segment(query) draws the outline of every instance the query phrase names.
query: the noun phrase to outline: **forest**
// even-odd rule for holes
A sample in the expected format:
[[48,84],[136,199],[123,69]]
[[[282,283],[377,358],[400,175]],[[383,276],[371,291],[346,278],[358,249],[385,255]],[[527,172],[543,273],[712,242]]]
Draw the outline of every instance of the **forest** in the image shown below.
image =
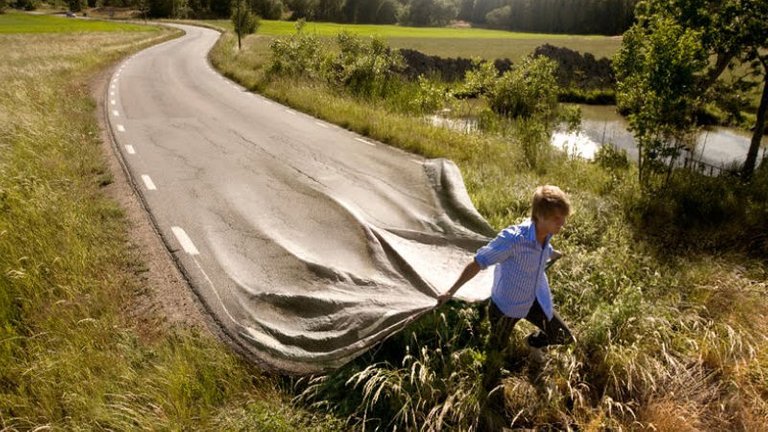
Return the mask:
[[[265,19],[280,19],[369,24],[397,24],[411,26],[443,26],[452,24],[530,32],[553,33],[618,35],[628,29],[633,20],[633,10],[638,0],[247,0],[248,6],[257,15]],[[134,9],[155,18],[228,18],[232,7],[230,0],[59,0],[75,12],[97,7]],[[2,0],[14,8],[32,10],[38,6],[39,0]]]

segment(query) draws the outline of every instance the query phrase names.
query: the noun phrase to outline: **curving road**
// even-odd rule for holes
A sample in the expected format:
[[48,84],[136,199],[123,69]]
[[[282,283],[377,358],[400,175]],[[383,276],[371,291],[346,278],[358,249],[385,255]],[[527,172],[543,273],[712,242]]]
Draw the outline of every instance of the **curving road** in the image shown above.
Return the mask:
[[[434,306],[437,293],[447,290],[466,262],[493,231],[471,205],[456,167],[446,160],[425,160],[291,110],[245,90],[222,77],[209,66],[206,55],[220,34],[208,29],[180,25],[187,35],[148,49],[126,60],[112,76],[105,105],[118,151],[157,228],[185,275],[212,316],[235,345],[263,366],[289,373],[313,373],[338,367]],[[457,294],[470,301],[489,297],[491,272],[485,272]]]

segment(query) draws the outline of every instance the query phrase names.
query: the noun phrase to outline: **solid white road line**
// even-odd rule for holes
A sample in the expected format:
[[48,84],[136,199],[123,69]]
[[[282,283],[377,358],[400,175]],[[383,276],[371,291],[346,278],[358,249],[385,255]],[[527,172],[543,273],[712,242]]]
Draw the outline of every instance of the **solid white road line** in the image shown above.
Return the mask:
[[412,162],[417,164],[422,165],[422,162],[420,160],[414,159],[410,159]]
[[314,122],[318,125],[322,127],[327,129],[329,127],[323,123],[319,122]]
[[294,111],[290,110],[286,110],[284,111],[292,115],[296,115],[296,113]]
[[117,127],[118,132],[125,132],[125,129],[123,125],[122,124],[118,124]]
[[127,153],[132,155],[136,154],[134,147],[131,145],[125,145],[125,150],[126,148]]
[[155,190],[157,189],[150,176],[146,175],[141,175],[142,180],[144,181],[145,185],[148,190]]
[[199,255],[199,251],[186,233],[182,228],[175,226],[171,227],[171,228],[178,241],[182,247],[188,254],[193,255]]

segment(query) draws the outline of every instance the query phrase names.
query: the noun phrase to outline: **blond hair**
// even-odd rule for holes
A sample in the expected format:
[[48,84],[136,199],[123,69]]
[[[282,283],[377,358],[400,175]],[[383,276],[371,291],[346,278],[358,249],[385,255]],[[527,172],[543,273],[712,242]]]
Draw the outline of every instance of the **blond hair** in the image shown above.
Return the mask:
[[556,213],[568,217],[571,213],[571,205],[568,196],[559,187],[551,185],[538,186],[533,195],[532,214],[531,218],[535,223],[541,218],[546,218]]

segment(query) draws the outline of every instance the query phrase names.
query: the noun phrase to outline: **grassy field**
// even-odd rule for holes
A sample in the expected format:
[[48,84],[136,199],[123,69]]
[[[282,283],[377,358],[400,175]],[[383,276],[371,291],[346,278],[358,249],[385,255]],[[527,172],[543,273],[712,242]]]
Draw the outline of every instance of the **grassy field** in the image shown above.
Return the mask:
[[[363,36],[378,36],[386,40],[392,47],[416,49],[427,54],[445,57],[478,57],[486,59],[509,58],[514,62],[533,51],[537,47],[548,43],[553,45],[591,53],[597,57],[611,57],[618,49],[621,43],[620,38],[601,36],[581,36],[520,33],[495,30],[468,28],[419,28],[388,25],[362,25],[308,22],[302,31],[315,33],[324,37],[332,37],[343,30]],[[285,36],[295,33],[295,22],[262,20],[257,34],[261,36],[274,37]],[[204,22],[230,31],[232,27],[230,20],[210,20]]]
[[[0,429],[4,431],[46,430],[63,431],[108,430],[121,431],[154,430],[323,431],[340,429],[339,421],[314,416],[289,404],[290,395],[280,390],[278,381],[252,368],[209,334],[163,325],[147,328],[146,322],[164,322],[157,312],[146,311],[138,321],[130,305],[149,291],[141,274],[145,268],[141,251],[132,246],[126,219],[117,203],[107,198],[102,188],[113,180],[106,164],[96,117],[98,110],[90,94],[89,81],[95,73],[143,47],[177,36],[178,32],[152,27],[132,32],[140,27],[109,24],[111,32],[82,32],[82,22],[62,19],[55,34],[0,34],[0,176]],[[0,15],[0,28],[21,25],[17,14]],[[48,17],[30,17],[31,22],[60,22]]]
[[[670,227],[640,218],[642,199],[634,168],[608,169],[543,148],[536,165],[524,156],[526,146],[540,138],[540,129],[532,122],[519,121],[509,134],[461,133],[431,126],[417,114],[394,110],[388,101],[352,96],[319,80],[285,78],[264,73],[270,64],[269,36],[262,33],[245,38],[243,51],[237,51],[232,33],[226,33],[209,55],[214,66],[227,76],[282,103],[386,143],[429,157],[446,157],[458,163],[475,207],[498,229],[528,216],[531,190],[540,183],[558,184],[570,193],[576,211],[554,245],[567,255],[549,274],[556,305],[579,341],[572,348],[552,350],[549,361],[539,369],[526,364],[523,338],[532,327],[523,324],[517,328],[512,362],[503,384],[508,422],[514,419],[515,427],[562,430],[718,430],[765,431],[768,408],[768,316],[763,300],[768,293],[768,271],[765,262],[726,242],[727,248],[707,249],[712,231],[690,229],[685,238],[663,231]],[[421,427],[466,430],[482,415],[484,393],[476,387],[483,355],[481,332],[457,319],[425,318],[421,328],[403,332],[394,343],[316,382],[305,391],[306,398],[375,426],[376,417],[408,430]],[[717,190],[719,180],[694,177],[688,180],[695,190]],[[721,239],[740,235],[739,225],[728,222],[716,227]],[[732,193],[702,193],[714,209]],[[477,311],[459,309],[445,312],[449,316],[470,316]],[[766,172],[754,187],[768,189]],[[659,217],[673,208],[659,207]]]
[[61,16],[41,15],[35,15],[11,11],[7,11],[6,13],[0,16],[0,34],[44,33],[103,32],[152,31],[152,27],[136,25],[132,24],[93,20],[78,18],[69,18]]

